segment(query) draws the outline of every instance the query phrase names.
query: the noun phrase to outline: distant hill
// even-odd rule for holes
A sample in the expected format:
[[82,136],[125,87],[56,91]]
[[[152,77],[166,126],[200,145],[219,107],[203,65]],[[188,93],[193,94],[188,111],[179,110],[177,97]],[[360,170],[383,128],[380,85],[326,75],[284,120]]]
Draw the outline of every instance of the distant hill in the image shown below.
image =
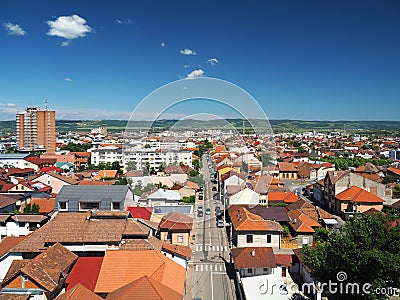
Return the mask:
[[[336,130],[343,131],[344,127],[349,132],[386,131],[391,132],[400,130],[400,121],[318,121],[290,120],[281,119],[277,120],[269,120],[274,132],[290,132],[311,131],[315,130],[319,132],[326,131],[334,131]],[[224,120],[220,119],[212,120],[196,120],[186,119],[184,120],[160,120],[152,124],[152,129],[156,131],[168,129],[172,127],[183,130],[220,129],[225,129],[229,130],[233,127],[238,130],[242,130],[243,121],[240,119],[230,119]],[[64,132],[72,131],[83,132],[89,131],[94,128],[105,127],[110,131],[122,131],[126,129],[127,121],[121,120],[57,120],[57,132]],[[5,134],[11,134],[15,133],[15,121],[0,121],[0,133]],[[150,127],[152,123],[151,121],[131,121],[130,128],[135,129],[146,129]],[[256,120],[251,121],[256,126],[262,124],[262,121]],[[246,121],[246,129],[250,128]]]

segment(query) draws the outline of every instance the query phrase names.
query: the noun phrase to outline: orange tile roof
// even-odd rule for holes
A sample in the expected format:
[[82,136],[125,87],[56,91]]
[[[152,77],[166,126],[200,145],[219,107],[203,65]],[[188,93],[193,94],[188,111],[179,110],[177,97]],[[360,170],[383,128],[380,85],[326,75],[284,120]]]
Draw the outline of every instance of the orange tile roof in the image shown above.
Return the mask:
[[140,300],[144,299],[149,300],[173,300],[182,299],[183,295],[175,291],[161,283],[148,276],[144,276],[108,294],[106,299],[111,300]]
[[391,168],[387,168],[387,170],[395,174],[400,176],[400,169],[389,167]]
[[192,258],[191,257],[192,251],[189,247],[180,245],[171,244],[167,243],[163,243],[162,248],[162,250],[164,250],[168,252],[173,253],[177,255],[182,256],[188,259]]
[[279,202],[292,203],[297,201],[298,200],[298,196],[291,192],[269,192],[267,196],[268,197],[268,201],[274,202],[275,201]]
[[105,177],[110,178],[115,178],[117,174],[117,170],[99,170],[97,175],[93,178],[93,180],[98,181]]
[[265,220],[260,216],[257,215],[250,212],[245,208],[240,206],[234,205],[236,206],[231,206],[228,210],[228,212],[232,221],[233,226],[236,231],[283,231],[282,226],[278,223],[271,220]]
[[232,256],[234,263],[236,269],[251,268],[275,268],[277,265],[275,259],[274,253],[272,247],[242,247],[238,248],[234,248],[231,250]]
[[165,285],[181,295],[183,291],[186,272],[185,268],[181,266],[169,258],[163,255],[160,251],[154,250],[121,250],[117,251],[107,251],[105,255],[95,289],[95,293],[109,293],[126,285],[146,275],[151,278]]
[[66,292],[60,295],[55,299],[60,300],[75,300],[79,299],[92,300],[101,300],[102,298],[84,286],[79,283],[74,286],[74,287],[70,289]]
[[[35,204],[39,206],[39,212],[42,213],[46,213],[50,212],[54,210],[55,198],[46,199],[44,198],[32,198],[29,203],[32,207],[33,204]],[[27,204],[23,204],[22,206],[21,204],[21,209],[23,212],[23,210],[26,205]]]
[[6,236],[0,243],[0,258],[5,254],[12,248],[15,246],[27,237],[28,236],[22,236],[18,237],[14,236]]
[[363,203],[382,203],[385,201],[384,200],[377,196],[361,188],[356,186],[353,186],[348,189],[336,195],[336,198],[341,201],[349,201]]

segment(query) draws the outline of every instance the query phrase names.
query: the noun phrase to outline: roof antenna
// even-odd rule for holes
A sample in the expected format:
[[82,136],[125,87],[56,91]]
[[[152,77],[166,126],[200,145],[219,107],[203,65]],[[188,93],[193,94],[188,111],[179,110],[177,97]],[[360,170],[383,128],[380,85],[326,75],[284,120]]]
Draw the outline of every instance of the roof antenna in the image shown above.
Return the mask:
[[45,105],[45,109],[47,112],[48,108],[48,100],[46,99],[44,101]]

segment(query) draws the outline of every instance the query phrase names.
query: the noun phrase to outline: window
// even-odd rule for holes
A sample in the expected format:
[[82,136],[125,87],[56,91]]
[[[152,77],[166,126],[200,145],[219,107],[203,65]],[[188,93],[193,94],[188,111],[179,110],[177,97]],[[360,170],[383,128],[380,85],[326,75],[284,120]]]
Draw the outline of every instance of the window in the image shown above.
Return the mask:
[[59,202],[58,204],[58,208],[60,211],[64,211],[68,210],[67,203],[68,202]]
[[267,234],[267,243],[271,243],[272,242],[272,238],[271,234]]
[[178,241],[179,243],[183,243],[183,236],[181,235],[178,236]]
[[25,227],[25,222],[19,222],[19,227]]
[[263,273],[264,275],[269,274],[269,272],[268,268],[263,268]]
[[80,210],[86,210],[95,209],[99,209],[100,207],[100,203],[98,202],[80,202],[79,204]]
[[252,274],[253,273],[253,269],[249,268],[248,267],[247,272],[248,274]]
[[111,210],[120,210],[120,202],[112,202],[111,205]]
[[249,243],[253,243],[253,235],[246,235],[246,242]]
[[303,237],[302,241],[303,243],[303,245],[305,245],[309,243],[309,238],[307,237]]

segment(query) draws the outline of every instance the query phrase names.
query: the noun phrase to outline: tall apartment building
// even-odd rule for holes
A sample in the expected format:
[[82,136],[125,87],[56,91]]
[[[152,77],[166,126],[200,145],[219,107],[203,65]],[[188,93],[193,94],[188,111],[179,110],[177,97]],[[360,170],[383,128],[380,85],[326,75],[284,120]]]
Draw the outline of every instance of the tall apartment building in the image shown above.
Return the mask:
[[55,153],[56,145],[56,134],[55,111],[46,110],[41,110],[37,107],[28,107],[24,112],[16,114],[16,131],[17,149],[20,151],[45,151],[48,153]]

